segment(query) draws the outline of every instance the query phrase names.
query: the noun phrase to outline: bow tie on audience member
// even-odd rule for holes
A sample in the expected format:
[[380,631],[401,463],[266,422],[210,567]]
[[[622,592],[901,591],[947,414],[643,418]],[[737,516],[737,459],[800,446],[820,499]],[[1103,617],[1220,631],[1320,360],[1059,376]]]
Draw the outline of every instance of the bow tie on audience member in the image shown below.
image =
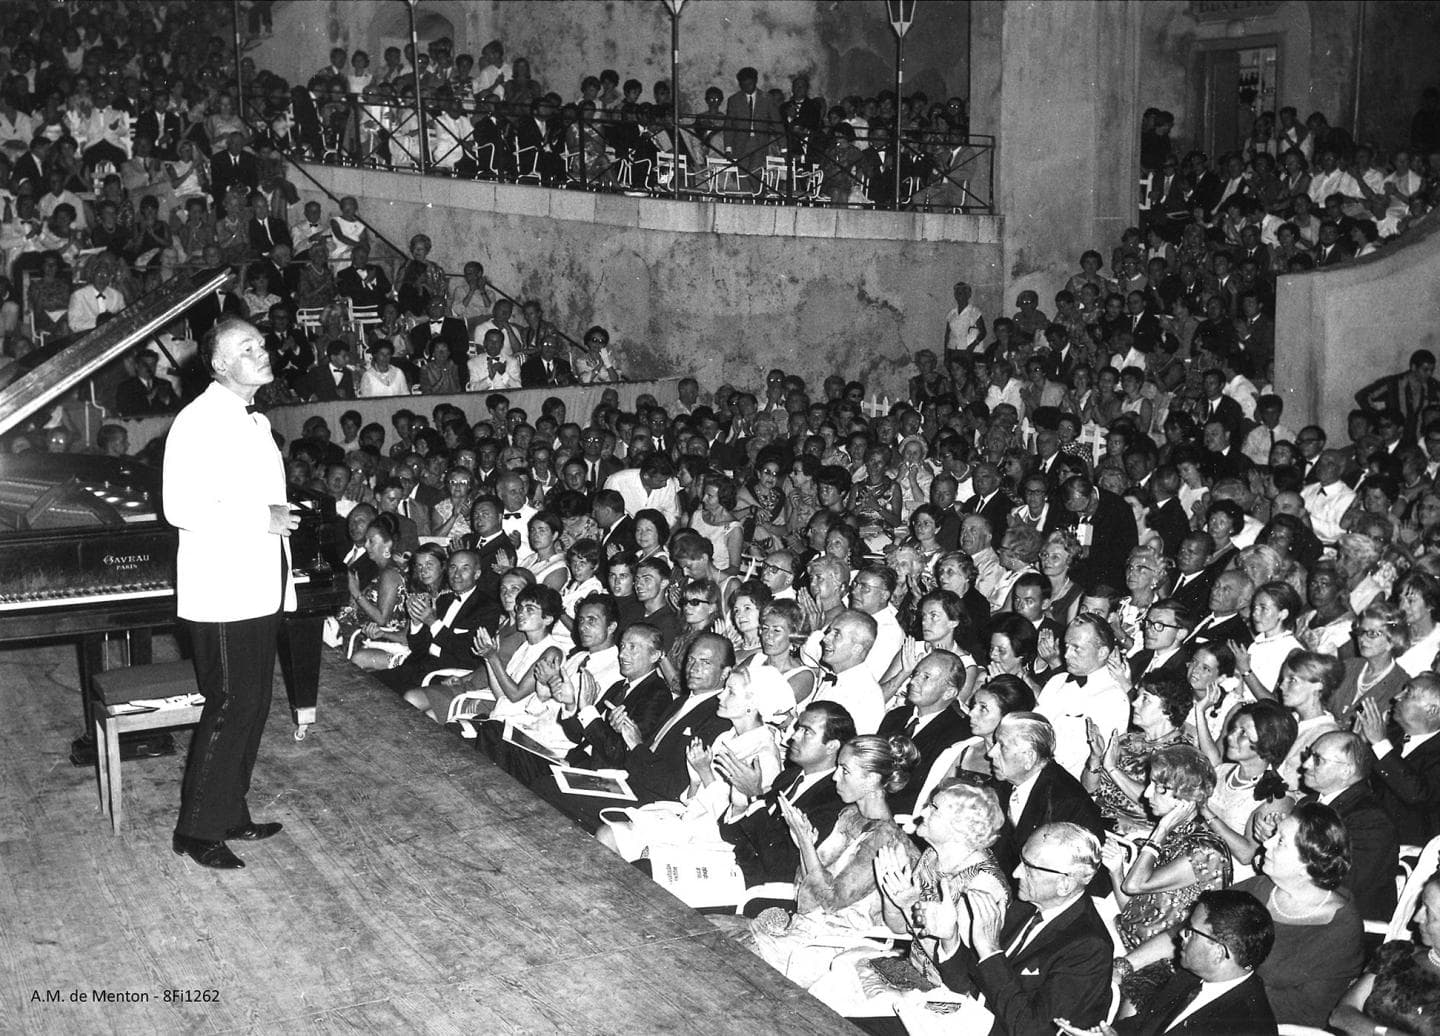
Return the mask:
[[246,405],[245,410],[247,414],[255,414],[261,411],[260,410],[259,406],[253,403]]
[[821,687],[830,686],[834,686],[838,681],[838,677],[834,672],[827,670],[823,670],[819,683]]
[[505,369],[505,361],[498,359],[492,359],[488,360],[489,374],[492,378],[503,373]]
[[1073,683],[1077,686],[1082,688],[1086,686],[1089,678],[1089,674],[1085,675],[1080,675],[1070,674],[1068,677],[1068,681]]
[[517,511],[515,512],[503,512],[503,520],[517,520],[522,517],[522,513]]
[[429,325],[432,331],[437,333],[443,328],[443,321],[437,320],[432,320]]

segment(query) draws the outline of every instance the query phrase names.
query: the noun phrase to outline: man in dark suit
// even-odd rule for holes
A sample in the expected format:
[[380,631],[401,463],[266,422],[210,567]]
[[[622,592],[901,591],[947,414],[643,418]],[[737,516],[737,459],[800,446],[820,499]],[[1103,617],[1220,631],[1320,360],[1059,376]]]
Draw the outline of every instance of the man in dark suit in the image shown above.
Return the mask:
[[1164,335],[1164,328],[1157,315],[1147,308],[1145,294],[1140,291],[1131,291],[1126,298],[1127,314],[1127,323],[1124,329],[1131,333],[1135,348],[1142,353],[1149,354],[1157,350]]
[[378,306],[391,295],[391,285],[385,273],[380,267],[369,262],[370,255],[368,247],[362,243],[353,247],[351,253],[352,264],[336,274],[336,289],[340,294],[349,297],[356,306]]
[[1238,402],[1224,393],[1226,378],[1219,368],[1210,368],[1202,376],[1202,387],[1204,395],[1197,418],[1202,426],[1213,420],[1223,424],[1232,445],[1238,445],[1237,437],[1245,421],[1243,410]]
[[251,210],[251,218],[248,225],[248,233],[251,251],[262,256],[270,256],[277,245],[284,244],[288,250],[291,246],[291,237],[288,225],[284,221],[271,215],[267,199],[258,191],[251,191],[247,199]]
[[1174,558],[1180,549],[1182,542],[1190,532],[1189,518],[1178,496],[1181,481],[1176,466],[1166,464],[1156,468],[1151,475],[1149,486],[1155,501],[1147,516],[1147,526],[1161,536],[1166,556]]
[[156,376],[158,358],[152,351],[141,349],[135,355],[135,375],[119,383],[116,390],[116,410],[122,416],[137,416],[151,414],[176,412],[179,408],[179,403],[169,382]]
[[355,393],[353,375],[346,365],[349,357],[349,347],[343,341],[334,340],[327,347],[327,363],[313,367],[305,374],[297,378],[294,384],[295,391],[303,400],[325,402],[355,399]]
[[1097,486],[1086,476],[1071,476],[1061,487],[1065,510],[1069,513],[1065,518],[1086,550],[1085,556],[1074,566],[1072,576],[1083,585],[1105,584],[1113,588],[1125,587],[1125,568],[1130,552],[1138,543],[1138,532],[1133,513],[1122,498]]
[[616,490],[601,489],[596,491],[592,499],[592,516],[600,529],[600,541],[603,553],[608,556],[623,552],[635,552],[637,548],[634,531],[634,521],[625,511],[624,497]]
[[503,524],[503,503],[485,488],[471,503],[470,522],[473,530],[467,541],[479,558],[482,570],[478,578],[481,588],[491,595],[498,594],[500,575],[493,570],[497,555],[502,548],[513,550],[513,543],[505,532]]
[[1144,647],[1129,658],[1132,686],[1136,685],[1142,676],[1160,674],[1185,683],[1189,654],[1184,645],[1185,638],[1194,625],[1194,615],[1173,599],[1161,599],[1152,604],[1141,624]]
[[855,736],[854,720],[841,704],[820,700],[811,704],[798,715],[787,749],[787,766],[780,772],[768,790],[757,787],[758,772],[744,769],[731,777],[732,785],[752,799],[745,809],[731,808],[720,821],[720,836],[735,848],[735,859],[749,886],[775,881],[793,881],[801,860],[778,801],[784,797],[811,822],[820,841],[827,837],[844,806],[835,786],[834,773],[840,748]]
[[266,274],[270,291],[279,297],[282,303],[294,309],[294,296],[299,284],[300,267],[292,263],[292,248],[287,237],[268,250],[268,254],[253,264],[252,269],[262,270]]
[[1143,1010],[1114,1024],[1118,1036],[1160,1036],[1166,1034],[1248,1036],[1275,1036],[1279,1028],[1257,969],[1269,955],[1274,939],[1273,922],[1265,907],[1249,893],[1230,889],[1202,892],[1181,931],[1178,965],[1170,980],[1148,999]]
[[554,105],[542,97],[531,102],[529,115],[518,117],[513,124],[517,156],[517,172],[521,177],[536,176],[545,184],[554,183],[564,175],[563,148],[563,131],[553,118],[555,111]]
[[142,137],[148,138],[152,143],[154,157],[169,161],[175,160],[178,156],[178,145],[183,137],[183,126],[180,113],[167,110],[169,97],[165,90],[156,90],[153,95],[153,108],[140,113],[136,118],[132,136],[137,142]]
[[1413,438],[1421,430],[1416,427],[1420,412],[1426,406],[1440,404],[1440,381],[1435,378],[1436,360],[1432,351],[1422,349],[1411,353],[1408,369],[1404,373],[1387,375],[1368,384],[1357,392],[1354,397],[1358,406],[1368,411],[1397,415],[1403,422],[1408,434]]
[[227,137],[225,149],[211,159],[211,192],[218,206],[223,200],[229,187],[234,184],[239,184],[246,188],[247,193],[259,184],[259,171],[255,156],[243,150],[245,137],[238,130]]
[[1010,873],[1019,861],[1020,848],[1043,825],[1062,821],[1076,824],[1101,838],[1102,828],[1098,807],[1081,784],[1053,759],[1055,748],[1055,731],[1047,719],[1035,713],[1020,712],[1007,715],[997,729],[990,755],[993,771],[998,783],[996,789],[1007,819],[992,850],[1003,872]]
[[992,546],[998,549],[1004,537],[1010,513],[1016,504],[1001,488],[1000,474],[995,465],[987,461],[981,461],[972,466],[971,472],[974,495],[960,505],[960,513],[972,513],[981,515],[989,521],[992,531]]
[[737,74],[738,91],[728,98],[726,106],[726,127],[724,131],[724,144],[727,155],[758,182],[765,158],[780,132],[780,113],[767,93],[758,90],[758,72],[753,67],[744,67]]
[[589,706],[581,700],[573,712],[561,713],[561,727],[576,745],[565,758],[568,765],[589,769],[622,768],[631,747],[617,729],[625,718],[633,721],[643,741],[654,736],[662,719],[673,704],[673,697],[658,668],[664,650],[660,630],[646,623],[634,623],[620,636],[619,665],[623,679],[607,689]]
[[1214,542],[1206,532],[1190,532],[1181,540],[1176,556],[1176,568],[1173,577],[1167,581],[1162,590],[1164,596],[1174,598],[1193,615],[1202,615],[1208,613],[1211,588],[1218,573],[1212,575],[1207,569],[1207,562],[1214,549]]
[[957,928],[953,903],[920,903],[928,932],[944,941],[958,935],[961,942],[951,957],[939,961],[939,972],[947,987],[962,993],[981,994],[996,1020],[991,1036],[1033,1036],[1054,1031],[1054,1018],[1065,1018],[1076,1027],[1088,1028],[1104,1021],[1110,1000],[1111,967],[1115,948],[1086,891],[1100,866],[1100,842],[1098,836],[1076,824],[1063,822],[1043,825],[1025,841],[1017,870],[1018,896],[1003,913],[997,900],[985,895],[966,896],[972,923],[969,932]]
[[1319,801],[1329,805],[1339,816],[1351,839],[1351,867],[1345,880],[1363,917],[1370,920],[1388,920],[1394,911],[1397,898],[1394,878],[1399,852],[1399,841],[1395,826],[1368,785],[1373,758],[1368,746],[1354,733],[1337,731],[1320,735],[1312,744],[1300,768],[1301,782]]
[[481,661],[474,648],[475,631],[482,626],[493,630],[499,615],[499,606],[495,599],[477,591],[480,565],[479,555],[472,551],[461,550],[451,554],[448,564],[448,590],[437,595],[433,601],[423,595],[410,598],[407,603],[410,656],[402,665],[379,674],[382,683],[400,692],[419,687],[427,673],[444,668],[475,669]]
[[581,439],[581,454],[577,459],[585,465],[587,473],[586,478],[587,484],[592,491],[603,487],[610,476],[623,469],[624,465],[617,458],[604,453],[605,433],[601,428],[593,426],[585,429]]
[[1186,641],[1188,647],[1233,641],[1247,646],[1253,639],[1253,633],[1245,619],[1254,590],[1253,583],[1243,571],[1231,569],[1217,576],[1209,594],[1209,610],[1196,624]]
[[[183,314],[194,338],[200,339],[225,315],[247,317],[247,307],[231,289],[234,285],[234,277],[214,292],[207,293],[191,305]],[[207,269],[221,265],[222,261],[218,247],[211,245],[204,248],[202,262]]]
[[1388,736],[1384,715],[1372,699],[1363,700],[1358,717],[1358,732],[1370,743],[1375,760],[1372,782],[1383,807],[1395,823],[1400,843],[1421,846],[1440,833],[1440,737],[1434,736],[1440,732],[1440,676],[1424,672],[1410,680],[1391,705],[1391,717],[1400,734],[1393,739]]
[[291,312],[284,304],[278,304],[270,308],[271,331],[265,337],[265,346],[271,357],[272,367],[277,378],[289,385],[310,370],[315,364],[315,348],[310,336],[301,328],[292,325]]
[[414,326],[408,333],[412,356],[428,356],[431,342],[438,339],[445,342],[449,349],[452,360],[465,356],[468,347],[465,321],[447,314],[445,299],[436,297],[429,300],[428,319]]
[[12,189],[18,188],[22,183],[29,181],[35,190],[36,197],[44,193],[47,182],[46,165],[52,142],[43,136],[37,136],[29,143],[29,148],[15,163],[9,184]]
[[571,385],[575,383],[575,377],[569,361],[559,355],[559,345],[553,336],[542,340],[539,354],[525,360],[520,371],[522,387],[553,387]]
[[880,736],[904,735],[912,741],[921,756],[905,789],[890,795],[889,799],[894,813],[915,813],[917,797],[931,769],[942,752],[971,735],[969,719],[954,707],[965,678],[965,664],[955,653],[937,649],[918,662],[905,686],[905,703],[887,712],[878,729]]
[[[690,693],[677,699],[662,718],[654,736],[642,740],[637,723],[627,718],[616,725],[626,744],[636,745],[625,753],[624,768],[638,804],[676,800],[689,784],[686,753],[693,739],[708,747],[720,734],[731,727],[730,720],[718,716],[718,699],[734,663],[734,648],[728,639],[708,632],[694,639],[684,659],[683,678]],[[599,814],[608,800],[561,792],[551,776],[535,782],[535,791],[554,804],[591,833],[601,825]]]

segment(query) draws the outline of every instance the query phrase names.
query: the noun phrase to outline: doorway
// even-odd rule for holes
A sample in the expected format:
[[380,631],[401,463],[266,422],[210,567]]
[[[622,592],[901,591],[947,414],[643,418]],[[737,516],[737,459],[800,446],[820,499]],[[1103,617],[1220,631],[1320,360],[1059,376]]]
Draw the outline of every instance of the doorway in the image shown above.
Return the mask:
[[1201,52],[1201,87],[1204,122],[1202,137],[1204,149],[1213,157],[1240,148],[1251,132],[1257,117],[1264,112],[1275,113],[1280,95],[1281,51],[1278,39],[1263,37],[1237,40],[1213,41]]

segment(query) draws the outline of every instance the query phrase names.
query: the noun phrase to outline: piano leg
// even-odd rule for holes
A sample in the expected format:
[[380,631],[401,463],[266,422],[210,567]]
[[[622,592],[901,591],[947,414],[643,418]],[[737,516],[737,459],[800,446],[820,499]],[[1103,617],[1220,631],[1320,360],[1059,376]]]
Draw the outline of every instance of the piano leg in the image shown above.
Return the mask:
[[315,722],[317,702],[323,627],[325,616],[293,615],[283,617],[279,638],[279,658],[289,701],[296,726],[294,737],[297,741],[304,740],[309,726]]

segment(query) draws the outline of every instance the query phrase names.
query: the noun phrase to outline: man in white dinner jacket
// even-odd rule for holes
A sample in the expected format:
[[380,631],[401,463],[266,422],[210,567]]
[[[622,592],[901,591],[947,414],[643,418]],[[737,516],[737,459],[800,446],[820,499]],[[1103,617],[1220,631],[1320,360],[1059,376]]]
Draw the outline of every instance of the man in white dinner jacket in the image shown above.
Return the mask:
[[[259,841],[280,832],[281,823],[255,823],[245,803],[253,767],[270,706],[280,612],[296,608],[288,538],[300,521],[287,501],[284,467],[267,419],[252,410],[257,390],[274,379],[263,335],[245,320],[225,316],[202,338],[199,355],[214,381],[176,417],[168,438],[162,475],[165,518],[179,530],[176,583],[177,613],[191,636],[198,687],[207,699],[191,743],[172,848],[208,868],[235,869],[245,865],[226,845],[227,840]],[[215,449],[223,444],[227,463],[215,463]]]

